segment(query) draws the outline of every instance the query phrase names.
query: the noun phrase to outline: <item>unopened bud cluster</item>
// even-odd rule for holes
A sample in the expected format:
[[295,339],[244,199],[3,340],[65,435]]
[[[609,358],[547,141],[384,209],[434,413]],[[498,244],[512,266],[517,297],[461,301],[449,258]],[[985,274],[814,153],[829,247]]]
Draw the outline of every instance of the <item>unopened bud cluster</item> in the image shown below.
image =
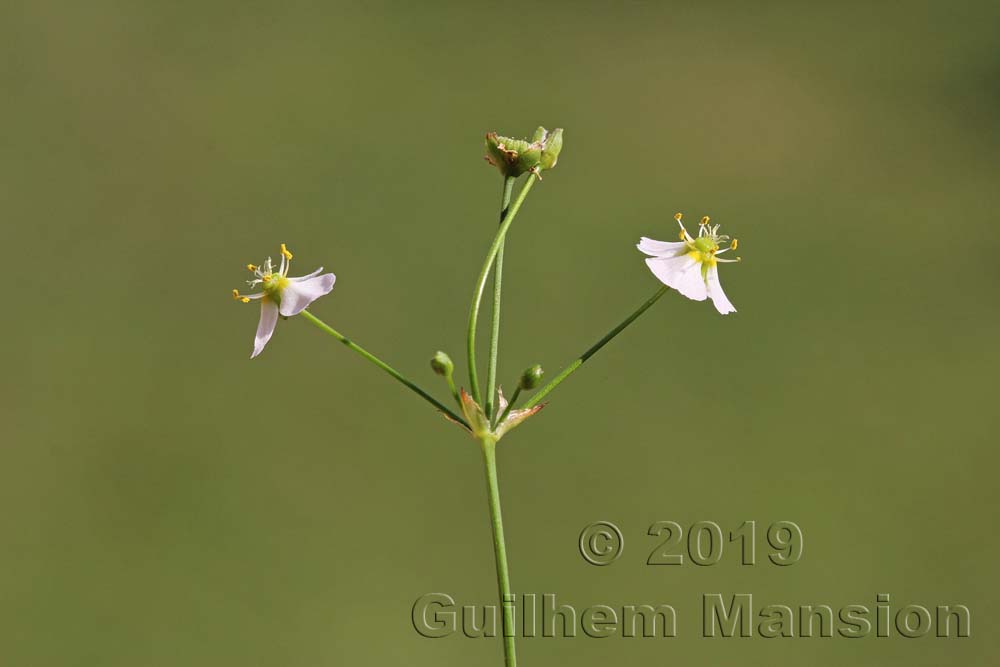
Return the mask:
[[550,132],[543,127],[539,127],[530,141],[500,136],[495,131],[486,135],[486,160],[499,169],[504,176],[516,177],[528,172],[538,173],[552,168],[556,165],[563,141],[562,136],[563,130],[558,128]]

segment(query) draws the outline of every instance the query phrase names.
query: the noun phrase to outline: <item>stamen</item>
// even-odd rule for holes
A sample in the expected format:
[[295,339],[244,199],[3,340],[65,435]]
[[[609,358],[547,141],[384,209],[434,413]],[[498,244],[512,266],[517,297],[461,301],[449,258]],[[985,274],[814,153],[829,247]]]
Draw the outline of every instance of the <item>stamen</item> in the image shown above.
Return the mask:
[[709,216],[705,216],[700,220],[700,225],[704,225],[702,226],[708,225],[710,218]]
[[684,229],[682,228],[679,234],[679,238],[682,242],[686,240],[686,233]]
[[682,220],[683,214],[679,212],[675,214],[674,218],[679,222]]
[[281,246],[281,253],[285,258],[286,260],[290,260],[293,258],[293,254],[287,249],[286,244],[282,243]]
[[730,246],[731,249],[736,250],[738,247],[738,239],[734,238],[731,243]]
[[252,264],[248,264],[246,269],[252,272],[256,272],[258,268],[258,267]]
[[249,303],[250,299],[246,297],[241,295],[237,289],[233,289],[232,292],[234,299],[243,303]]

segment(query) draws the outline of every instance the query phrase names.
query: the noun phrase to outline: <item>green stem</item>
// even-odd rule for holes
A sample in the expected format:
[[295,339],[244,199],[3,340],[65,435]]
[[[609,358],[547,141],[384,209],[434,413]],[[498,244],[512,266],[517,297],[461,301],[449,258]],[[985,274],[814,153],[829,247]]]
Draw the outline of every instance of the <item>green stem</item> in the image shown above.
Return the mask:
[[504,421],[514,406],[522,390],[519,382],[515,390],[502,414],[494,421],[494,428]]
[[506,552],[497,475],[495,449],[496,443],[489,435],[482,437],[481,442],[484,460],[497,575],[498,589],[502,614],[505,667],[516,667],[515,634],[513,611],[514,607],[514,597],[511,591]]
[[[494,274],[494,288],[491,331],[487,377],[487,392],[484,411],[489,420],[493,417],[496,376],[498,356],[503,267],[505,240],[502,240],[497,253]],[[500,217],[500,224],[502,224],[509,208],[515,177],[507,176],[504,181]]]
[[523,187],[500,227],[489,250],[477,281],[470,310],[467,337],[467,344],[470,388],[472,397],[476,402],[481,404],[481,398],[476,369],[475,350],[475,340],[479,309],[487,280],[494,261],[507,232],[515,218],[523,202],[537,178],[533,172]]
[[626,328],[656,302],[664,294],[670,289],[664,285],[650,298],[635,311],[587,350],[561,372],[550,382],[535,394],[531,398],[523,408],[527,409],[536,405],[549,393],[605,345]]
[[384,371],[433,405],[441,412],[468,429],[467,422],[414,383],[383,361],[349,339],[306,310],[303,310],[300,314],[317,327],[333,337],[358,354]]
[[446,378],[449,390],[457,404],[461,410],[461,400],[459,392],[455,384],[453,376],[450,372]]

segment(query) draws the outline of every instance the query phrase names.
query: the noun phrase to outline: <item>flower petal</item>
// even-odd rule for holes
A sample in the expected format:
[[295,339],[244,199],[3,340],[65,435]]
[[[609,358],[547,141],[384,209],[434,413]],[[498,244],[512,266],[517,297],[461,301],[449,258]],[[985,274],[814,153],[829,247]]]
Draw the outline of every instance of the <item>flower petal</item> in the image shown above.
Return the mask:
[[287,286],[282,290],[280,308],[281,315],[288,317],[296,315],[306,308],[315,300],[331,291],[336,279],[335,274],[329,273],[300,280],[290,280]]
[[645,260],[650,269],[659,280],[692,300],[701,301],[708,297],[707,287],[701,273],[701,263],[686,254],[674,257],[653,257]]
[[301,282],[314,277],[318,275],[323,271],[323,267],[319,267],[318,269],[309,274],[304,276],[294,277],[288,277],[289,282]]
[[687,251],[687,244],[682,241],[674,242],[667,242],[655,240],[642,236],[637,246],[640,251],[648,255],[663,257],[674,257],[683,254]]
[[272,336],[278,317],[279,311],[278,306],[270,299],[266,299],[262,301],[261,314],[255,339],[254,348],[251,358],[258,356]]
[[706,276],[707,286],[709,295],[713,303],[720,314],[726,314],[736,312],[735,308],[724,293],[719,279],[717,266],[713,266],[708,269]]
[[683,295],[693,300],[700,301],[705,300],[708,296],[707,285],[704,277],[702,274],[702,264],[696,261],[694,266],[686,270],[675,289]]

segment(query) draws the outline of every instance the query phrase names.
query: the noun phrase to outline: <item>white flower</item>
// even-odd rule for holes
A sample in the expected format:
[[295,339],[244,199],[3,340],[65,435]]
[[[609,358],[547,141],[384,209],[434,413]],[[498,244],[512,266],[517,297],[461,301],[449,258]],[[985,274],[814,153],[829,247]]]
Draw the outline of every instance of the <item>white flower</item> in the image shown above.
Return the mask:
[[255,339],[254,348],[251,358],[258,356],[272,336],[279,314],[285,317],[297,315],[317,299],[331,291],[337,278],[331,273],[322,274],[322,267],[308,275],[299,277],[288,277],[287,273],[293,256],[285,244],[281,244],[281,265],[275,272],[270,256],[262,266],[247,265],[247,269],[254,273],[254,279],[247,282],[252,288],[261,285],[262,292],[245,295],[234,289],[233,298],[246,304],[253,300],[261,300],[261,313]]
[[708,216],[702,218],[697,239],[690,236],[681,221],[682,214],[678,213],[675,218],[681,226],[680,242],[664,242],[642,237],[637,245],[638,249],[651,257],[645,260],[651,271],[661,282],[693,300],[700,301],[710,298],[720,314],[726,314],[737,311],[723,292],[719,279],[717,263],[737,263],[740,259],[723,259],[716,257],[738,247],[738,241],[734,238],[727,248],[720,250],[720,244],[730,241],[728,236],[718,234],[719,225],[710,226]]

